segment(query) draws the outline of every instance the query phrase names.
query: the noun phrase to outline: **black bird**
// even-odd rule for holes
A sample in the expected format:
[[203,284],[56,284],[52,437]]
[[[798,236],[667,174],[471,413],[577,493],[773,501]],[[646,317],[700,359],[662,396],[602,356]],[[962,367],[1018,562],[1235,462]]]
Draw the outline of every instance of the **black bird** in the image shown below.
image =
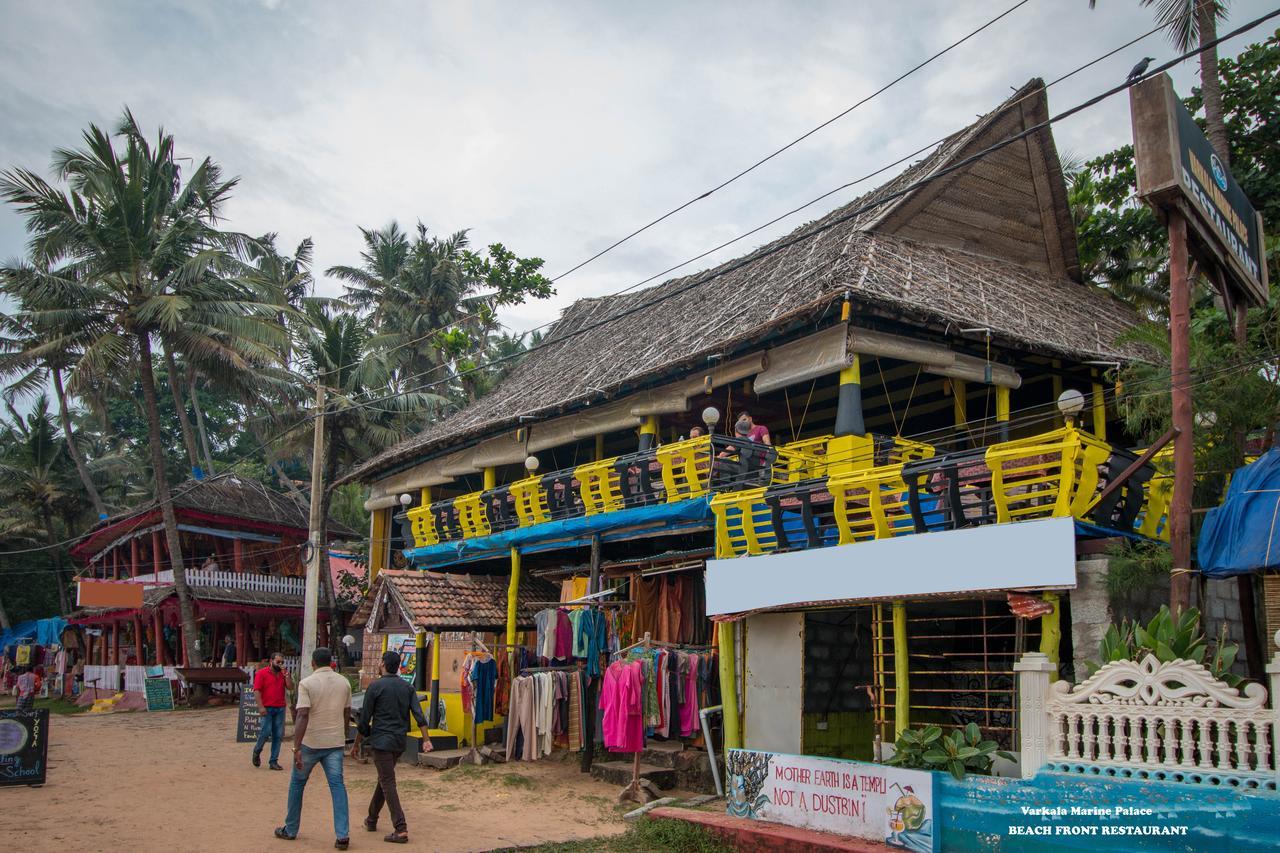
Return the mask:
[[1155,59],[1152,57],[1144,57],[1140,62],[1135,65],[1129,73],[1125,83],[1131,83],[1142,76],[1146,71],[1150,64]]

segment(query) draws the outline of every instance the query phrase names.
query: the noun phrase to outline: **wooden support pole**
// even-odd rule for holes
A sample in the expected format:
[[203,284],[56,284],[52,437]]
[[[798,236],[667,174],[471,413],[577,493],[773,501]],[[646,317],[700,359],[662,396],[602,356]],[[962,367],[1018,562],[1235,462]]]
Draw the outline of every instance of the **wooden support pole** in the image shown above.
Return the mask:
[[389,545],[389,528],[391,508],[374,509],[371,513],[371,522],[369,556],[369,573],[368,582],[371,587],[379,572],[387,568],[387,564]]
[[1170,609],[1176,614],[1189,606],[1192,581],[1191,548],[1191,504],[1194,481],[1194,434],[1193,409],[1190,382],[1190,285],[1188,269],[1187,224],[1180,211],[1172,208],[1168,214],[1168,229],[1170,244],[1170,309],[1172,408],[1172,425],[1178,432],[1174,447],[1174,483],[1170,514],[1170,538],[1173,564],[1170,591]]
[[157,575],[162,571],[162,548],[160,531],[152,531],[151,539],[152,543],[152,553],[153,573]]
[[439,713],[441,663],[441,633],[437,631],[432,633],[431,642],[430,704],[428,711],[428,729],[438,729],[440,724]]
[[650,415],[645,418],[640,427],[638,445],[638,451],[643,451],[651,449],[657,444],[657,440],[659,428],[659,423],[657,415]]
[[247,628],[247,616],[243,613],[237,613],[235,619],[236,659],[237,666],[244,666],[249,662]]
[[482,488],[487,491],[496,488],[497,484],[497,473],[495,467],[490,466],[483,468],[483,483]]
[[238,538],[233,540],[232,549],[233,547],[233,569],[235,573],[240,574],[244,572],[244,544],[242,540]]
[[722,704],[724,750],[737,749],[743,746],[738,703],[735,628],[737,623],[724,621],[716,624],[718,636],[718,662]]
[[130,576],[136,578],[139,573],[139,541],[136,536],[130,540],[131,548],[131,557]]
[[837,403],[836,421],[834,427],[834,435],[838,437],[852,435],[862,436],[866,434],[861,386],[861,370],[860,355],[856,352],[851,354],[851,364],[839,372],[839,383]]
[[1010,432],[1010,387],[1000,385],[995,388],[997,431],[999,442],[1009,442]]
[[1091,396],[1093,423],[1093,433],[1100,441],[1106,441],[1106,410],[1104,389],[1101,383],[1096,381],[1092,383]]
[[122,631],[123,623],[119,620],[114,620],[112,624],[112,658],[111,663],[118,666],[122,663],[121,650]]
[[155,648],[155,665],[160,666],[166,665],[167,661],[166,646],[163,633],[163,617],[161,609],[157,609],[153,615],[154,644]]
[[520,552],[514,546],[510,550],[510,574],[507,598],[507,615],[505,639],[509,661],[508,669],[513,680],[515,676],[515,651],[517,627],[518,601],[518,596],[521,568]]
[[894,725],[895,739],[910,726],[909,662],[906,613],[905,603],[899,600],[892,603],[893,633],[895,712]]
[[[1061,630],[1061,601],[1057,592],[1045,591],[1042,595],[1043,599],[1052,604],[1053,610],[1042,617],[1041,626],[1040,652],[1056,665],[1060,660]],[[1050,678],[1056,681],[1056,673]]]
[[604,433],[595,434],[595,442],[594,453],[595,461],[601,461],[604,457]]

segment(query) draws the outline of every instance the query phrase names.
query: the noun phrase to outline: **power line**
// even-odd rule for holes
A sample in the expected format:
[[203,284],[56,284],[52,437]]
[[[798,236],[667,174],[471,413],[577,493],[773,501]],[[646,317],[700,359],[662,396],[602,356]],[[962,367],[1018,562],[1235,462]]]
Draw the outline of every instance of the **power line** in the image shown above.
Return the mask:
[[1022,6],[1030,0],[1021,0],[1011,7],[954,42],[914,66],[847,108],[770,153],[703,193],[690,199],[635,230],[553,278],[554,283],[587,265],[663,221],[735,182],[786,151],[877,97],[931,63],[990,27]]

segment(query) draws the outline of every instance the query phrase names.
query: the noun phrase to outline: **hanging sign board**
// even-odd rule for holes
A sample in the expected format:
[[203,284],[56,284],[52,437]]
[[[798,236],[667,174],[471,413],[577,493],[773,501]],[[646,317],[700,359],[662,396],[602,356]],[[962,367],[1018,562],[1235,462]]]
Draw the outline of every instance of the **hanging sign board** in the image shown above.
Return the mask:
[[170,680],[164,677],[154,678],[144,678],[144,687],[147,711],[174,710],[172,687]]
[[1193,251],[1201,264],[1221,268],[1236,293],[1252,304],[1265,305],[1269,294],[1262,219],[1174,91],[1168,74],[1159,74],[1130,88],[1130,97],[1138,196],[1160,212],[1177,207],[1187,215]]
[[126,581],[81,580],[77,581],[77,607],[91,607],[129,609],[137,609],[143,606],[144,584]]
[[11,709],[0,711],[0,786],[43,785],[46,780],[47,764],[49,712],[46,708],[34,711],[19,711]]
[[933,829],[936,822],[932,773],[863,762],[731,748],[727,754],[727,813],[733,816],[762,820],[871,840],[912,851],[933,851],[939,848]]
[[241,692],[237,723],[236,736],[236,742],[256,742],[261,726],[261,720],[255,693],[252,689],[245,688]]

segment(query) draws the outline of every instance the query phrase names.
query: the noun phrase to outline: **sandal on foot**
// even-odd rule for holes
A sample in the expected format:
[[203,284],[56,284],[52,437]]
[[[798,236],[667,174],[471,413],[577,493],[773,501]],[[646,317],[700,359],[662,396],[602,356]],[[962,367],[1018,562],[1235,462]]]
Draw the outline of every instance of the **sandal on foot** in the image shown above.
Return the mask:
[[285,827],[277,827],[274,832],[275,837],[284,840],[295,840],[297,835],[289,835]]
[[407,844],[409,840],[407,834],[402,834],[397,832],[393,832],[383,837],[385,842],[401,844]]

